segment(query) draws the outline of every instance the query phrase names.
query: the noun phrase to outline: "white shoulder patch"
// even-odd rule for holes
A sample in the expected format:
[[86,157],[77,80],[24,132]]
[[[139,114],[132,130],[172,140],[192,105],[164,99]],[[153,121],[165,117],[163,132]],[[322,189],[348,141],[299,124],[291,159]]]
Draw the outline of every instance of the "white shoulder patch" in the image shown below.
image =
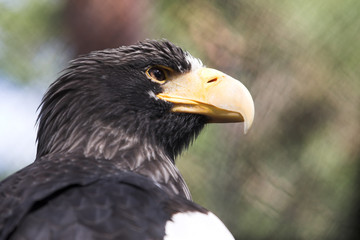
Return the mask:
[[206,214],[198,212],[186,212],[184,213],[177,213],[173,215],[171,220],[167,222],[165,231],[165,235],[164,240],[216,240],[234,240],[234,238],[230,232],[220,220],[217,216],[210,212]]

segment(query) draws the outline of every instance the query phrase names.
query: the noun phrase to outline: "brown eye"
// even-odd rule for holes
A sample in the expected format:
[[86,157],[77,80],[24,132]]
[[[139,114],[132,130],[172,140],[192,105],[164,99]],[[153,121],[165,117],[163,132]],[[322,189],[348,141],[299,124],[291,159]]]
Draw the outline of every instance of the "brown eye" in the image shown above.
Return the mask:
[[154,68],[150,68],[147,72],[148,75],[153,79],[159,81],[165,81],[166,79],[166,74],[163,69],[156,67],[152,67]]

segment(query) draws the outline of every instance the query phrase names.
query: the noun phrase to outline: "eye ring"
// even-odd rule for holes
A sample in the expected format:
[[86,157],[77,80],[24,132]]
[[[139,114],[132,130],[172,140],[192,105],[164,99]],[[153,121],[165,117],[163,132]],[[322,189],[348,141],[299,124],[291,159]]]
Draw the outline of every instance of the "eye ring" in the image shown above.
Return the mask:
[[168,77],[167,71],[165,69],[158,66],[153,66],[155,67],[151,67],[146,70],[146,74],[151,80],[162,84],[165,83]]

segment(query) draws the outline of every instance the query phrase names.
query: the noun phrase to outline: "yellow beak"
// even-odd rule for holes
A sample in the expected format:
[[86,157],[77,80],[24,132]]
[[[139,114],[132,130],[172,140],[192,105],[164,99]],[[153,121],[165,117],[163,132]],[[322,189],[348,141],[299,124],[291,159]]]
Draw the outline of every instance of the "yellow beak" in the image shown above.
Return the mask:
[[199,114],[207,116],[210,122],[244,122],[244,131],[246,133],[253,123],[254,115],[254,102],[247,88],[239,81],[217,70],[208,68],[202,68],[180,75],[175,75],[162,85],[164,91],[156,96],[166,101],[173,103],[172,111],[175,112]]

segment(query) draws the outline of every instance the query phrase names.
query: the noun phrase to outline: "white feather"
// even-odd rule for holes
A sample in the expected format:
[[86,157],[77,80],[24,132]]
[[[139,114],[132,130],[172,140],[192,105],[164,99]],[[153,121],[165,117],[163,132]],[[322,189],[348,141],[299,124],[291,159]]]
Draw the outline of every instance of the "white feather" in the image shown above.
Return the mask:
[[156,100],[160,100],[159,99],[151,89],[150,91],[148,91],[149,96],[154,99]]
[[204,67],[204,66],[201,60],[192,56],[191,54],[187,52],[186,55],[186,61],[190,63],[191,65],[191,70],[193,71],[201,68]]
[[167,222],[165,232],[166,230],[166,234],[164,240],[216,240],[234,240],[234,238],[230,232],[220,220],[214,214],[210,212],[206,214],[198,212],[186,212],[184,213],[177,213],[173,215],[171,220]]

